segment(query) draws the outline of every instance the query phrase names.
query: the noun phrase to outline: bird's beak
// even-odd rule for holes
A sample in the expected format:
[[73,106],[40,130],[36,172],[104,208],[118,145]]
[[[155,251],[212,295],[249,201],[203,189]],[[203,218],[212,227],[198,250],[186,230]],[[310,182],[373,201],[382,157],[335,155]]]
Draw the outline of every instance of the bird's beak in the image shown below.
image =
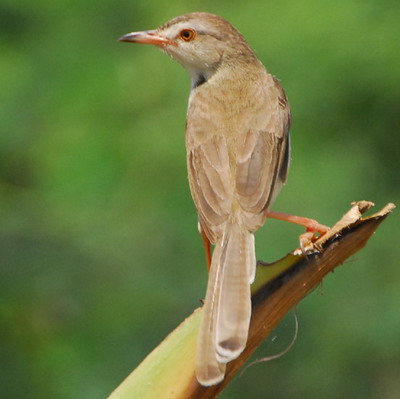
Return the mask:
[[174,44],[171,40],[158,34],[155,30],[148,30],[150,31],[132,32],[122,36],[118,40],[122,42],[127,42],[145,44],[151,44],[160,47],[165,47],[163,46]]

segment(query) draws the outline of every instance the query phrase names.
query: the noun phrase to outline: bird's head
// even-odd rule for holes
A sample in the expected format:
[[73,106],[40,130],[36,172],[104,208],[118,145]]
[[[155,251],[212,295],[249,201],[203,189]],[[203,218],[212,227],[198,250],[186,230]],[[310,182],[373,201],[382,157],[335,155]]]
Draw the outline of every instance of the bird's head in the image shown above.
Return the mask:
[[244,57],[255,57],[254,53],[242,36],[229,22],[216,15],[203,12],[187,14],[175,18],[154,30],[135,32],[129,33],[121,37],[120,41],[155,45],[160,48],[181,64],[190,73],[194,85],[197,79],[208,80],[217,70],[223,62]]

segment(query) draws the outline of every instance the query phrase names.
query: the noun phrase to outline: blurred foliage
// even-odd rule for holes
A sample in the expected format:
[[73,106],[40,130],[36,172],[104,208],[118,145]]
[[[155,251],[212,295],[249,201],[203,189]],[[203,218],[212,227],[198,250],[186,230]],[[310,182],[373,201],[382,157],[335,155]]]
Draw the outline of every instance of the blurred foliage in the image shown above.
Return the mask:
[[[205,263],[186,177],[184,127],[189,81],[181,67],[153,48],[116,43],[117,38],[127,32],[155,27],[178,14],[202,9],[224,16],[241,30],[271,72],[281,79],[293,108],[292,146],[293,158],[290,179],[273,209],[313,217],[328,225],[335,222],[353,200],[370,199],[380,206],[390,201],[400,204],[399,173],[400,45],[400,2],[393,0],[273,1],[178,1],[167,5],[159,0],[137,1],[2,1],[0,8],[0,251],[0,353],[1,365],[0,390],[2,398],[105,398],[162,338],[196,307],[204,294],[206,281]],[[400,390],[400,285],[398,215],[395,211],[361,254],[327,278],[320,292],[309,296],[299,308],[300,336],[289,354],[275,361],[253,366],[230,386],[221,398],[338,398],[397,398]],[[270,220],[258,234],[258,257],[270,262],[297,246],[298,227]],[[290,315],[271,340],[256,352],[258,357],[278,352],[289,343],[293,332],[293,319]]]

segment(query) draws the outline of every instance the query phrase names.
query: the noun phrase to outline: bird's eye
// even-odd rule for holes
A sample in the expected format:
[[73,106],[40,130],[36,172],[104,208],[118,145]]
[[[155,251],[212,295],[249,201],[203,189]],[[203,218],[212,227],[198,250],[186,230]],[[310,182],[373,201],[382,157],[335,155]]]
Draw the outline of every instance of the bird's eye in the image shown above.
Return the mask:
[[181,39],[187,42],[188,42],[194,39],[195,35],[195,31],[191,29],[185,29],[181,31],[179,35]]

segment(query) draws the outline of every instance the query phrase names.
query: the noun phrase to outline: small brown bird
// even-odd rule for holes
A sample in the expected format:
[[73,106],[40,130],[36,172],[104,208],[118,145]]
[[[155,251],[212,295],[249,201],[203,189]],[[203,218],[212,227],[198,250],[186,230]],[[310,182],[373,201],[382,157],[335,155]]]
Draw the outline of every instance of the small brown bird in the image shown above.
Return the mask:
[[226,363],[238,357],[246,345],[251,314],[250,284],[254,281],[256,265],[254,233],[265,221],[268,210],[287,178],[290,155],[289,133],[290,121],[290,110],[287,98],[277,79],[268,72],[238,30],[221,17],[203,12],[196,12],[177,17],[155,30],[130,33],[120,38],[121,41],[156,45],[181,64],[189,73],[191,81],[186,130],[187,163],[191,193],[198,212],[200,229],[207,243],[214,244],[202,322],[199,332],[196,359],[196,377],[201,384],[206,386],[219,383],[224,377]]

